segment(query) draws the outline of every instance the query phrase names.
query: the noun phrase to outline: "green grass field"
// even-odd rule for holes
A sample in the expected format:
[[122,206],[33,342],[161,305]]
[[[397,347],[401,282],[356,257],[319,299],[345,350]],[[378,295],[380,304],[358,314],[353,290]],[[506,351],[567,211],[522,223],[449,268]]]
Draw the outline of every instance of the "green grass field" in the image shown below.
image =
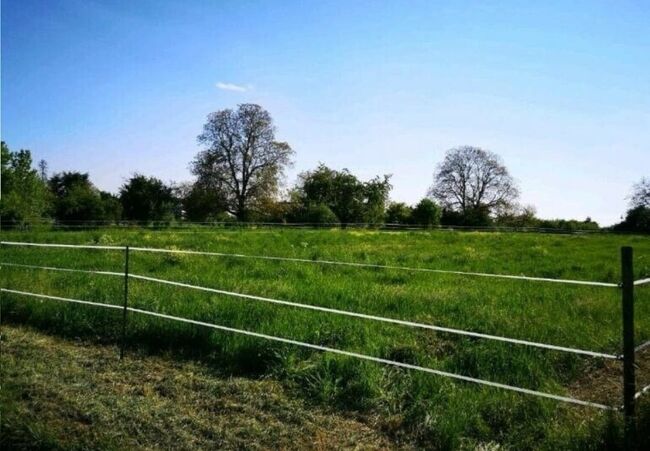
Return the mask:
[[[129,347],[154,353],[172,352],[180,357],[199,358],[224,374],[278,380],[294,395],[313,405],[374,418],[373,423],[394,442],[440,449],[469,448],[495,443],[511,449],[602,449],[615,447],[620,441],[620,419],[618,415],[435,376],[160,319],[130,314],[127,332]],[[131,273],[237,292],[509,337],[617,354],[621,349],[620,289],[404,271],[226,257],[130,252]],[[620,246],[631,245],[635,251],[635,279],[650,276],[650,238],[603,234],[572,235],[460,232],[382,232],[347,230],[141,230],[108,229],[76,232],[3,232],[3,240],[63,243],[125,245],[371,263],[413,267],[575,279],[617,283],[620,278]],[[621,404],[617,362],[380,323],[162,285],[140,280],[130,280],[129,304],[134,307],[361,353],[546,392],[567,395],[601,403]],[[28,325],[66,337],[82,337],[108,343],[119,341],[121,312],[104,309],[2,294],[2,321]],[[123,281],[117,277],[36,270],[2,266],[2,287],[112,304],[122,303]],[[124,258],[120,251],[2,246],[2,262],[122,272]],[[636,289],[637,343],[650,340],[650,285]],[[641,435],[650,435],[650,403],[642,397],[640,409]],[[650,383],[650,374],[639,374],[640,382]]]

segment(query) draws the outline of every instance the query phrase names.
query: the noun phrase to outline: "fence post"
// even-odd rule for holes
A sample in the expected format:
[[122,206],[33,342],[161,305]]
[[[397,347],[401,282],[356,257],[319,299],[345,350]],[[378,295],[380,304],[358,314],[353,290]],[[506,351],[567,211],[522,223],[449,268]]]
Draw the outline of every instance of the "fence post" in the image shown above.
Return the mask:
[[124,275],[124,283],[123,304],[122,327],[121,335],[120,354],[120,360],[122,360],[124,355],[124,351],[126,342],[126,327],[127,317],[128,295],[129,268],[129,248],[128,244],[125,248]]
[[625,246],[621,248],[622,279],[622,314],[623,336],[623,366],[624,430],[625,450],[636,450],[636,428],[635,405],[635,361],[634,338],[634,288],[633,265],[633,248]]

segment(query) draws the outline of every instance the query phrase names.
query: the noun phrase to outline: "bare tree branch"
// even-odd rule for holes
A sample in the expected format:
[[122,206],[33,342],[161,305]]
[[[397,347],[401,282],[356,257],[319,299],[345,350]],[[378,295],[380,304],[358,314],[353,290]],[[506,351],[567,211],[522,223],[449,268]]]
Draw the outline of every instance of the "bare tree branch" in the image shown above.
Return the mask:
[[291,158],[294,152],[287,143],[275,141],[275,127],[269,113],[257,104],[240,104],[236,110],[226,109],[210,114],[201,134],[197,138],[199,143],[205,145],[206,149],[198,154],[192,164],[192,171],[203,184],[223,190],[227,210],[244,220],[248,214],[263,197],[273,196],[277,191],[280,177],[285,167],[291,164]]
[[428,194],[439,201],[444,207],[464,213],[472,209],[486,208],[492,210],[503,207],[513,202],[518,196],[519,192],[513,179],[497,155],[491,152],[476,147],[462,146],[448,151],[443,162],[439,165],[434,176],[434,183]]

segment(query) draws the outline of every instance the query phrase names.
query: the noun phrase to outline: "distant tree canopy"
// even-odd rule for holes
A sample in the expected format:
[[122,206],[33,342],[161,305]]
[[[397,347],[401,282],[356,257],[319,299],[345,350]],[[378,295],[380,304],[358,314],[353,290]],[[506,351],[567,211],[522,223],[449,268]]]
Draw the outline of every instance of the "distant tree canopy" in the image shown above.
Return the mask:
[[391,224],[409,224],[428,227],[440,225],[441,222],[442,210],[439,205],[426,197],[413,207],[401,202],[394,202],[389,205],[386,210],[385,219],[386,223]]
[[228,218],[226,211],[226,201],[221,191],[216,189],[210,189],[197,182],[195,183],[186,183],[179,185],[176,189],[176,195],[180,201],[182,208],[183,218],[193,222],[218,221]]
[[123,217],[128,220],[147,221],[169,221],[180,215],[178,199],[174,196],[174,190],[155,177],[149,177],[139,174],[135,174],[121,187],[119,196],[123,211]]
[[447,212],[446,218],[453,218],[469,225],[481,225],[488,223],[491,215],[496,215],[499,211],[508,207],[517,199],[519,192],[513,179],[499,157],[495,153],[476,147],[463,146],[447,150],[444,160],[438,167],[434,175],[434,182],[429,191],[429,195],[440,202]]
[[640,207],[650,207],[650,178],[644,177],[637,183],[633,186],[633,190],[632,194],[630,198],[630,204],[631,208]]
[[615,226],[614,230],[622,231],[650,233],[650,178],[643,178],[633,186],[632,194],[630,197],[630,207],[627,211],[624,220]]
[[401,202],[393,202],[388,205],[386,212],[386,223],[391,224],[410,224],[411,222],[412,208],[405,203]]
[[337,219],[331,222],[352,223],[359,222],[376,224],[384,222],[385,208],[391,187],[390,182],[390,176],[386,175],[382,178],[376,177],[366,182],[361,181],[346,169],[339,171],[331,169],[321,163],[315,170],[304,172],[299,175],[299,182],[291,194],[292,200],[295,206],[294,219],[307,222],[307,216],[313,216],[314,209],[317,205],[322,217],[330,216],[321,206],[327,207]]
[[56,220],[63,223],[73,222],[117,220],[121,215],[121,208],[115,196],[100,191],[90,181],[89,174],[77,172],[62,172],[54,175],[48,181],[49,189],[53,196],[53,215]]
[[413,208],[411,216],[411,221],[415,224],[429,227],[439,225],[441,220],[442,211],[440,207],[431,200],[424,198]]
[[22,225],[40,220],[48,214],[50,207],[50,197],[46,185],[39,176],[38,171],[32,168],[32,159],[30,150],[22,150],[15,152],[10,151],[6,143],[1,142],[1,180],[0,215],[3,225],[7,226],[14,223]]
[[201,187],[220,193],[215,195],[219,201],[223,200],[225,209],[240,220],[247,220],[258,209],[260,205],[277,196],[280,180],[285,168],[291,163],[293,152],[288,143],[275,141],[275,128],[271,115],[259,105],[251,104],[240,104],[236,110],[227,109],[211,113],[197,141],[206,147],[195,158],[192,164],[192,171]]
[[[598,230],[600,225],[591,220],[539,219],[533,206],[521,207],[517,201],[519,192],[514,180],[497,154],[477,147],[463,146],[450,149],[435,170],[433,183],[424,199],[414,206],[399,202],[388,203],[391,186],[389,174],[363,181],[346,169],[335,170],[321,164],[313,170],[299,173],[297,184],[285,195],[280,197],[280,188],[285,169],[292,163],[293,151],[287,143],[276,141],[272,116],[257,104],[240,104],[237,108],[218,111],[209,115],[197,140],[204,147],[191,162],[191,169],[196,178],[194,182],[171,186],[154,177],[135,174],[119,189],[119,196],[96,189],[87,173],[66,170],[48,178],[48,163],[42,159],[34,169],[30,150],[11,151],[2,141],[0,216],[3,226],[28,226],[44,219],[53,219],[60,223],[119,221],[121,218],[145,222],[177,219],[196,222],[211,221],[229,221],[302,222],[318,224],[408,224],[429,227],[439,225],[477,227],[488,226],[555,229],[569,231]],[[634,185],[625,217],[613,230],[650,233],[650,178],[644,177]]]

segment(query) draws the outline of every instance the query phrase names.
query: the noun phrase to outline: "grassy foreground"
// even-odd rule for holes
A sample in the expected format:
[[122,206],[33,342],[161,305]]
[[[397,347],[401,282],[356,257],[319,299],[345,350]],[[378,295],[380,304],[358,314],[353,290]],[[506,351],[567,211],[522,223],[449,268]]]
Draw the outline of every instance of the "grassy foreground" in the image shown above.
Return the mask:
[[363,423],[309,407],[302,402],[290,398],[278,382],[226,377],[199,363],[158,357],[129,355],[122,361],[117,360],[115,346],[95,346],[86,342],[61,340],[24,327],[3,326],[2,335],[3,352],[0,357],[3,386],[0,396],[4,408],[0,428],[0,445],[4,449],[26,448],[57,449],[282,449],[394,448],[391,443]]
[[[472,448],[494,444],[513,449],[612,449],[620,443],[620,418],[597,411],[351,359],[143,316],[129,315],[128,341],[133,349],[195,357],[227,374],[278,379],[288,390],[312,404],[377,418],[377,426],[394,441],[437,449]],[[224,257],[131,253],[131,273],[257,295],[511,337],[612,353],[620,351],[620,294],[617,288],[601,288],[435,274]],[[94,244],[121,244],[388,264],[393,265],[619,282],[619,246],[634,245],[636,279],[650,276],[650,238],[613,235],[558,235],[501,233],[321,231],[296,230],[190,231],[101,230],[81,232],[2,233],[5,240]],[[131,280],[130,305],[140,308],[353,351],[538,390],[571,395],[598,402],[619,404],[619,390],[602,390],[602,374],[618,374],[601,360],[383,324]],[[3,322],[28,324],[63,336],[87,338],[113,344],[120,335],[119,312],[6,295],[2,299]],[[120,278],[13,268],[2,267],[4,287],[119,305],[123,287]],[[110,251],[2,247],[2,262],[122,271],[122,254]],[[650,340],[650,287],[637,289],[637,341]],[[641,401],[642,434],[648,435],[648,402]]]

